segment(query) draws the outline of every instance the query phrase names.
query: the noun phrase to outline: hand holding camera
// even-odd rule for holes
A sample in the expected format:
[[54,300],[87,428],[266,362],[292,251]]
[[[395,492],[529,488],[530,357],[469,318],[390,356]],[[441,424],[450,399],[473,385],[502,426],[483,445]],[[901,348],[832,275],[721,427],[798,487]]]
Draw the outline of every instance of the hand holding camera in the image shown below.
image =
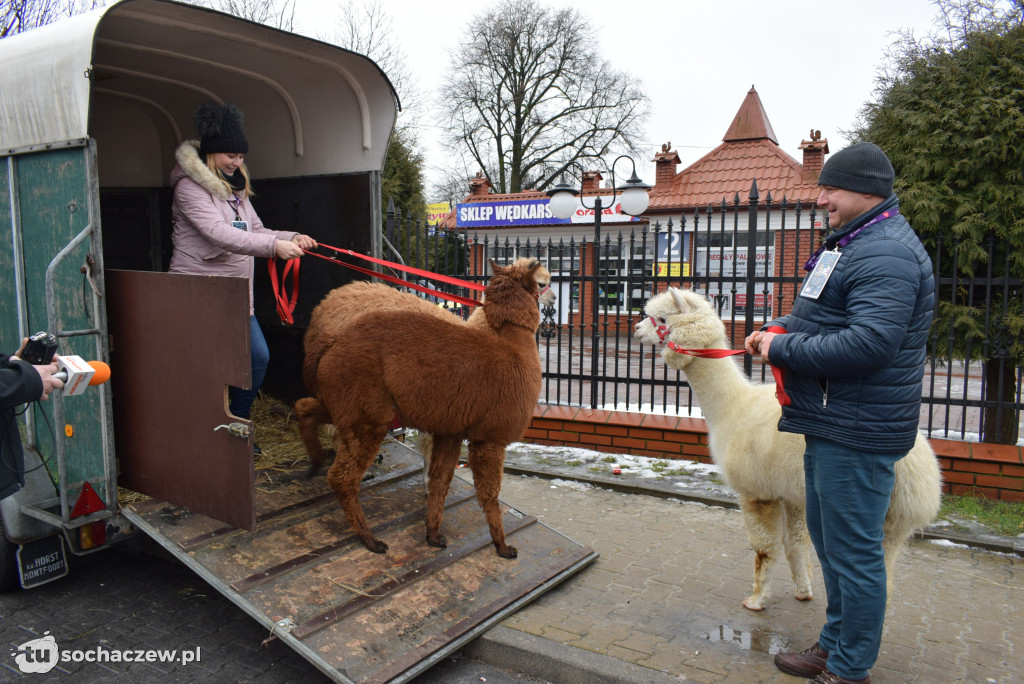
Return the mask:
[[101,361],[93,361],[87,362],[80,357],[72,355],[60,356],[56,355],[57,345],[56,337],[48,332],[42,331],[25,340],[21,350],[16,356],[32,364],[39,373],[43,383],[43,392],[41,399],[45,401],[54,390],[63,388],[66,396],[82,394],[88,386],[101,384],[107,381],[110,375],[109,366]]

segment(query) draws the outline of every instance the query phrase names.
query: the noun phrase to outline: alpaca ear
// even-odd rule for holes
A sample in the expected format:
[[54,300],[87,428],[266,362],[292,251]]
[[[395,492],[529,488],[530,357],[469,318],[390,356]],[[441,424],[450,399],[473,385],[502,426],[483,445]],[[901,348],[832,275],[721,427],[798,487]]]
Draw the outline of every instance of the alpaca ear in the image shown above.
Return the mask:
[[537,281],[535,275],[536,272],[541,266],[540,262],[535,260],[531,260],[528,270],[522,276],[521,281],[524,288],[532,292],[537,289]]
[[680,313],[685,313],[691,309],[682,292],[678,288],[670,287],[669,290]]
[[498,264],[493,258],[488,258],[488,262],[491,268],[492,275],[496,274],[500,272],[501,268]]

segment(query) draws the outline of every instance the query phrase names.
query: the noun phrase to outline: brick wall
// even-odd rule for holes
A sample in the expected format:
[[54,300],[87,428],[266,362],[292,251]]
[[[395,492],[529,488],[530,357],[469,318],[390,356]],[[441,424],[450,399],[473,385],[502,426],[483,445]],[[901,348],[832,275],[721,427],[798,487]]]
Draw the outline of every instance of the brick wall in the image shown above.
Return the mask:
[[[575,407],[541,405],[535,409],[533,419],[524,437],[524,441],[542,445],[572,446],[610,453],[626,453],[657,458],[688,460],[711,463],[706,426],[704,419],[681,418],[643,413],[597,410]],[[943,492],[954,494],[979,494],[991,499],[1018,502],[1024,501],[1024,464],[1020,447],[1014,446],[963,442],[932,438],[931,443],[938,457],[944,480]]]

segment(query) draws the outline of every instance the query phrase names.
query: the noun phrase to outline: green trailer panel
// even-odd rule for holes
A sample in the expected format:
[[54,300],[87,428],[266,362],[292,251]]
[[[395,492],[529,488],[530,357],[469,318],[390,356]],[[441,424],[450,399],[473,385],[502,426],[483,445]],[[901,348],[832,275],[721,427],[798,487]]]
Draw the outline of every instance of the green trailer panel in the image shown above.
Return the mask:
[[[5,297],[0,305],[0,351],[10,353],[17,349],[23,337],[43,330],[58,336],[58,354],[79,356],[86,360],[100,359],[105,345],[100,329],[103,318],[101,285],[90,275],[102,259],[98,215],[91,199],[94,195],[94,148],[84,140],[79,144],[8,155],[3,165],[4,189],[0,213],[4,218],[1,237],[10,248],[2,250],[4,284],[13,296]],[[32,404],[30,442],[41,454],[54,483],[62,478],[70,485],[67,501],[72,507],[84,482],[88,480],[98,495],[109,505],[106,440],[108,436],[106,392],[91,391],[74,396],[55,395],[51,401]],[[63,477],[55,455],[59,446],[64,450]]]

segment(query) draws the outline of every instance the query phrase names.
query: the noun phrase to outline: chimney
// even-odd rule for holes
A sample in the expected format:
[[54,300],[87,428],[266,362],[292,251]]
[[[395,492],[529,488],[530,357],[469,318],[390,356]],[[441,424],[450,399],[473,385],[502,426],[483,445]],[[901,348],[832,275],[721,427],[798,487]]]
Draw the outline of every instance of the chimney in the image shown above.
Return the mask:
[[803,160],[802,164],[805,176],[806,177],[816,181],[823,166],[824,160],[824,156],[829,153],[828,143],[827,139],[822,139],[820,130],[811,129],[810,134],[810,140],[805,140],[801,142],[799,149],[803,150]]
[[469,179],[470,191],[470,196],[484,196],[488,195],[491,187],[489,180],[484,176],[482,171],[478,171],[475,177]]
[[653,161],[656,165],[656,174],[654,187],[669,185],[676,175],[676,167],[681,161],[676,152],[671,149],[671,141],[662,145],[660,153],[656,153]]
[[597,190],[600,188],[600,181],[604,178],[599,171],[593,170],[595,171],[584,171],[581,186],[582,191]]

